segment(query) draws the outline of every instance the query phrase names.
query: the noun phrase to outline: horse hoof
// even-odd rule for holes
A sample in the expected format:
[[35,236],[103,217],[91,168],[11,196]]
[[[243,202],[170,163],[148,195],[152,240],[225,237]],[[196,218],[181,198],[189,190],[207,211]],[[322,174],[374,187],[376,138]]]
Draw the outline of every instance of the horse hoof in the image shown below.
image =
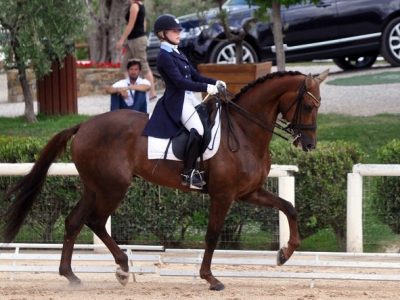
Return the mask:
[[81,280],[78,278],[74,278],[74,279],[69,281],[69,285],[72,287],[76,287],[81,285]]
[[278,251],[277,256],[277,265],[280,266],[284,264],[288,259],[286,257],[284,252],[284,248],[282,248]]
[[128,284],[129,276],[129,272],[126,272],[121,269],[122,268],[117,268],[115,275],[118,281],[122,286],[126,286],[127,282]]
[[223,290],[225,288],[224,284],[220,283],[222,282],[218,282],[215,284],[210,285],[210,289],[209,287],[210,290],[219,291]]

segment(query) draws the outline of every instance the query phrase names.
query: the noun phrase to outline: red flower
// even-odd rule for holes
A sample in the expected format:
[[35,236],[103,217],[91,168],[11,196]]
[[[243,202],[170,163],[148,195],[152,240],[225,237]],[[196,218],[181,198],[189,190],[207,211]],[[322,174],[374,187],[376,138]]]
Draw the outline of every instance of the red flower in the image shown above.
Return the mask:
[[119,68],[120,66],[120,62],[103,62],[85,61],[77,61],[76,65],[77,65],[78,68]]

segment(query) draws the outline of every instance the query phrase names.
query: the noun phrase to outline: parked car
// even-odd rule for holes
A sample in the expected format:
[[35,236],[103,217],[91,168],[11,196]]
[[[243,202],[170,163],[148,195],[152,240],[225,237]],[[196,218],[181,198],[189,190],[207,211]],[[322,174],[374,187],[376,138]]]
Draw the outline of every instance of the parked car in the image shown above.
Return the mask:
[[[316,4],[300,4],[287,7],[282,6],[282,21],[284,25],[284,45],[287,62],[308,61],[319,59],[333,59],[336,65],[345,70],[371,67],[376,60],[378,55],[382,55],[387,62],[394,66],[400,66],[400,0],[323,0]],[[217,20],[218,9],[214,8],[205,12],[201,18],[198,13],[178,17],[183,27],[180,48],[195,66],[200,63],[235,63],[234,45],[226,40],[222,28]],[[275,61],[275,48],[271,28],[271,23],[264,23],[258,22],[245,38],[244,45],[244,62]],[[246,0],[227,0],[224,5],[228,12],[228,20],[232,29],[238,28],[246,18],[251,17],[256,7],[248,5]],[[148,58],[151,65],[155,65],[159,47],[159,40],[151,33],[149,37]]]

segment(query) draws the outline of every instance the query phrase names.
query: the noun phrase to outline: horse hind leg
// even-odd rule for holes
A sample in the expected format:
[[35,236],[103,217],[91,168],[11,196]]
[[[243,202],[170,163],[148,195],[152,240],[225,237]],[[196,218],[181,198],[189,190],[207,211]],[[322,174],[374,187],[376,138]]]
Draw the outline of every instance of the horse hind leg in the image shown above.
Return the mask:
[[83,227],[85,218],[90,211],[91,203],[90,199],[94,198],[94,195],[90,197],[89,192],[85,191],[81,199],[76,205],[66,218],[65,223],[65,230],[60,264],[59,269],[59,274],[67,278],[71,285],[79,285],[81,282],[79,278],[73,273],[71,266],[73,248],[77,237]]
[[297,220],[297,212],[293,205],[289,202],[263,189],[257,191],[243,197],[240,200],[260,206],[277,208],[285,214],[288,220],[290,232],[290,235],[287,247],[283,247],[278,251],[277,258],[277,265],[282,265],[292,256],[293,252],[297,249],[300,244],[300,240],[299,236]]
[[[126,254],[122,251],[112,237],[108,233],[106,230],[105,225],[109,216],[112,212],[109,214],[99,216],[95,211],[89,217],[87,222],[87,226],[97,235],[106,246],[112,254],[115,261],[119,266],[116,271],[116,277],[119,283],[124,286],[128,283],[129,277],[129,271],[128,258]],[[122,201],[123,196],[122,194],[121,199]],[[114,211],[116,207],[112,210]],[[119,203],[120,201],[115,202]]]

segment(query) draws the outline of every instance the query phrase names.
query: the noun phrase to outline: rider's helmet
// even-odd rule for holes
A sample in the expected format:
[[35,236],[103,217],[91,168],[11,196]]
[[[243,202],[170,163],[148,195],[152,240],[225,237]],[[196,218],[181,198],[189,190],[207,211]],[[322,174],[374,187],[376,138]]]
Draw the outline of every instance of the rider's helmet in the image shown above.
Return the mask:
[[175,29],[182,30],[182,26],[180,24],[178,19],[174,16],[170,14],[166,14],[159,16],[156,20],[154,24],[154,33],[156,34],[159,32],[167,30],[171,30]]

